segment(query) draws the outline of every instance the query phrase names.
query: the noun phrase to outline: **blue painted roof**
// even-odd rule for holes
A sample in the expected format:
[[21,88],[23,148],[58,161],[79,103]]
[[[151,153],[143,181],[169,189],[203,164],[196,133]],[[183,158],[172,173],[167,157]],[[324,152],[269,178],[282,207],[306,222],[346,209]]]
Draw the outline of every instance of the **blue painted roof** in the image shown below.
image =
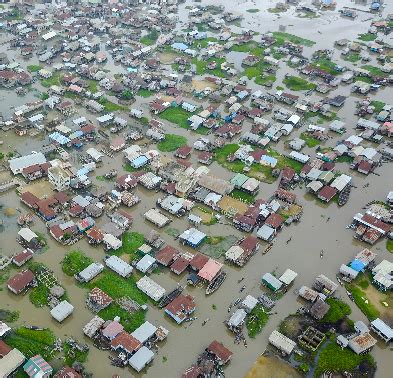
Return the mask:
[[360,272],[360,271],[364,270],[365,266],[364,263],[359,260],[355,259],[350,263],[350,267],[356,271]]
[[132,160],[131,165],[135,168],[141,167],[142,166],[148,162],[148,160],[146,156],[142,155]]
[[51,134],[50,133],[49,138],[58,143],[61,145],[62,145],[66,144],[70,142],[70,139],[62,134],[58,132],[55,132]]
[[172,44],[171,47],[178,50],[184,51],[189,48],[186,44],[182,43],[180,43],[176,42]]

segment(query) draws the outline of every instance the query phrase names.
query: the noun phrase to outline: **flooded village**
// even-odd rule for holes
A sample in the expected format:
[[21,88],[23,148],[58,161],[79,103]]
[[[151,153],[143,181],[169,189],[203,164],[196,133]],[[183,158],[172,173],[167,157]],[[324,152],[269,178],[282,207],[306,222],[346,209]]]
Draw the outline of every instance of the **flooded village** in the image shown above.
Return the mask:
[[0,3],[0,377],[301,377],[390,377],[393,341],[393,4],[385,0],[230,0],[103,0],[57,1],[5,0]]

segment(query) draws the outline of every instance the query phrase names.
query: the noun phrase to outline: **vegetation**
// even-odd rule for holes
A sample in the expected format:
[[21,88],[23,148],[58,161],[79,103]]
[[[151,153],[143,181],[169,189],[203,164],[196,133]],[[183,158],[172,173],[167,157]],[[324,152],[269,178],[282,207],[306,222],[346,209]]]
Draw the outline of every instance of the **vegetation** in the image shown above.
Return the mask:
[[132,276],[129,278],[125,279],[114,272],[110,270],[105,269],[99,276],[87,285],[91,289],[98,287],[114,299],[125,297],[129,297],[141,304],[147,303],[147,296],[141,291],[137,288],[136,283],[134,276]]
[[386,249],[391,253],[393,253],[393,240],[389,240],[391,239],[387,240],[386,245]]
[[254,8],[249,9],[245,10],[249,13],[256,13],[260,12],[260,9]]
[[128,90],[124,90],[121,94],[121,98],[124,100],[128,101],[133,99],[134,97],[133,93],[131,92],[133,91]]
[[137,93],[137,95],[142,97],[147,98],[155,94],[153,93],[155,92],[150,91],[146,89],[139,89]]
[[387,73],[383,72],[380,68],[370,65],[364,65],[360,67],[365,70],[369,71],[371,75],[380,77],[384,77],[388,75]]
[[325,371],[336,372],[351,372],[357,368],[361,363],[368,362],[371,366],[375,366],[375,362],[373,358],[370,354],[358,355],[348,348],[342,349],[338,344],[333,341],[328,344],[321,352],[318,359],[316,368],[314,373],[314,377],[320,377]]
[[371,84],[373,83],[373,79],[371,77],[365,76],[364,76],[361,75],[356,77],[356,81],[359,81]]
[[293,76],[289,76],[284,79],[283,82],[288,88],[294,91],[311,90],[315,89],[316,88],[316,84],[311,83],[299,77]]
[[237,45],[234,45],[231,50],[237,52],[247,52],[253,55],[259,56],[263,56],[264,50],[265,49],[260,46],[254,41],[250,41],[245,43]]
[[346,61],[352,62],[353,63],[357,62],[361,59],[360,54],[356,53],[350,53],[346,55],[342,58]]
[[251,204],[255,202],[255,196],[254,196],[251,194],[245,192],[238,189],[236,189],[231,192],[231,196],[234,198],[242,200],[243,202]]
[[125,255],[125,254],[129,255],[132,260],[136,257],[137,257],[137,251],[139,247],[143,244],[144,244],[144,235],[140,233],[136,232],[125,232],[122,236],[122,247],[115,251],[114,251],[116,255]]
[[337,69],[337,64],[333,62],[329,59],[325,58],[321,58],[316,60],[315,60],[312,66],[320,69],[327,72],[332,75],[337,75],[340,73]]
[[37,72],[41,70],[43,68],[39,65],[28,65],[27,68],[27,70],[31,73]]
[[266,324],[268,320],[269,316],[264,310],[265,309],[261,306],[263,305],[258,304],[251,312],[248,316],[246,321],[246,325],[248,332],[249,337],[253,338],[262,331],[263,328]]
[[375,101],[371,101],[371,107],[372,105],[375,109],[375,112],[378,113],[382,111],[382,110],[386,104],[384,102],[380,101],[373,100]]
[[7,323],[11,323],[15,322],[19,319],[20,313],[19,311],[12,311],[4,309],[0,309],[0,321],[3,321]]
[[75,348],[72,348],[67,342],[63,344],[64,361],[66,365],[71,366],[76,362],[81,363],[82,363],[86,362],[88,355],[88,351],[82,352]]
[[302,45],[310,47],[314,45],[317,42],[299,37],[295,35],[283,32],[272,32],[273,36],[277,39],[275,44],[279,46],[283,44],[286,41],[288,41],[298,45]]
[[56,338],[52,331],[48,329],[42,330],[31,330],[24,327],[20,327],[12,332],[12,333],[5,338],[5,341],[10,347],[19,349],[26,357],[26,358],[30,358],[38,354],[40,354],[44,359],[49,360],[52,355],[53,351],[53,346]]
[[300,134],[300,138],[304,140],[305,141],[307,146],[311,148],[318,146],[321,143],[320,140],[317,139],[304,132]]
[[49,289],[44,285],[40,283],[39,283],[37,287],[32,288],[29,294],[29,298],[32,304],[36,307],[42,307],[48,304]]
[[158,150],[162,152],[169,152],[177,150],[178,148],[187,144],[187,140],[185,137],[173,134],[166,134],[165,136],[165,140],[161,141],[157,145]]
[[54,85],[60,86],[61,84],[61,80],[62,76],[61,76],[60,72],[54,72],[52,76],[49,78],[45,78],[41,79],[41,85],[45,87],[50,87]]
[[159,117],[175,124],[183,128],[187,129],[189,128],[188,119],[193,113],[190,113],[182,108],[178,107],[172,107],[168,108],[163,112],[159,114]]
[[359,40],[366,42],[374,41],[377,37],[377,35],[376,34],[368,33],[362,33],[364,34],[359,34],[358,37]]
[[157,40],[159,36],[159,35],[158,31],[154,29],[154,30],[151,31],[146,35],[142,37],[141,36],[140,42],[145,45],[153,45]]
[[358,307],[370,321],[371,321],[379,317],[380,314],[377,308],[368,300],[366,295],[363,290],[362,290],[358,287],[357,287],[355,283],[351,283],[351,284],[346,285],[347,290],[351,293],[353,297],[355,302]]
[[113,320],[115,316],[119,316],[121,320],[120,321],[124,328],[128,332],[132,332],[141,325],[145,322],[145,313],[141,310],[131,313],[123,309],[116,303],[112,303],[110,306],[100,311],[98,315],[105,320]]
[[206,239],[206,244],[212,245],[216,245],[222,242],[225,238],[226,237],[220,236],[208,236]]
[[208,43],[223,43],[216,38],[212,37],[209,37],[202,40],[195,40],[193,41],[193,45],[198,47],[205,48],[210,44]]
[[94,262],[90,257],[86,256],[83,252],[76,250],[67,254],[62,261],[62,270],[65,274],[69,276],[73,276],[81,271]]
[[88,87],[86,89],[92,93],[96,93],[98,90],[98,85],[97,81],[93,80],[89,79],[91,80],[88,80]]
[[336,158],[336,162],[343,163],[347,163],[351,164],[353,160],[353,157],[351,157],[347,155],[343,155],[341,156],[340,156]]
[[123,111],[127,111],[127,108],[124,106],[114,103],[110,101],[106,98],[105,97],[101,97],[98,102],[102,105],[104,106],[104,111],[106,112]]
[[[210,58],[206,60],[198,60],[197,58],[193,58],[191,61],[196,67],[196,73],[199,75],[203,75],[207,73],[215,76],[223,78],[227,76],[226,75],[225,72],[221,70],[221,64],[225,62],[225,58],[220,58],[216,57],[214,58]],[[216,67],[213,69],[208,69],[207,67],[210,62],[216,62]]]
[[338,299],[334,298],[329,298],[325,301],[330,305],[330,308],[326,315],[322,318],[322,322],[325,323],[335,323],[351,314],[351,310],[349,305],[346,303]]

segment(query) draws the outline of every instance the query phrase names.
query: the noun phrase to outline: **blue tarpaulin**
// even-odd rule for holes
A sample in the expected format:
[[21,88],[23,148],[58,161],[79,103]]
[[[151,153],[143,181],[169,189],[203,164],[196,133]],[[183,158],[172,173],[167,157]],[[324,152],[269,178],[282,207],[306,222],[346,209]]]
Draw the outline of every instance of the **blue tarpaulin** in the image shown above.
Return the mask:
[[356,271],[359,271],[357,272],[363,271],[365,267],[364,263],[359,260],[355,259],[350,263],[350,267]]

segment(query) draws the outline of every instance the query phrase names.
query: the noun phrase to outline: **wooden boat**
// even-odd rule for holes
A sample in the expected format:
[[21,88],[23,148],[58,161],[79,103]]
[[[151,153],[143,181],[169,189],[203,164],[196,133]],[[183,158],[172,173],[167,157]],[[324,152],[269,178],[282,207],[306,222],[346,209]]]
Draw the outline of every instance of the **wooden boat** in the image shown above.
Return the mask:
[[181,286],[179,286],[173,290],[169,293],[163,297],[159,303],[159,308],[162,308],[169,304],[172,301],[182,293],[183,289],[183,287]]
[[270,250],[273,246],[273,243],[269,243],[265,250],[261,253],[264,254],[265,254],[270,251]]
[[345,205],[348,202],[350,194],[351,188],[352,187],[348,185],[339,195],[338,200],[338,205],[341,206]]
[[221,285],[225,279],[227,274],[225,271],[221,271],[210,283],[206,289],[206,295],[209,295],[218,289]]

